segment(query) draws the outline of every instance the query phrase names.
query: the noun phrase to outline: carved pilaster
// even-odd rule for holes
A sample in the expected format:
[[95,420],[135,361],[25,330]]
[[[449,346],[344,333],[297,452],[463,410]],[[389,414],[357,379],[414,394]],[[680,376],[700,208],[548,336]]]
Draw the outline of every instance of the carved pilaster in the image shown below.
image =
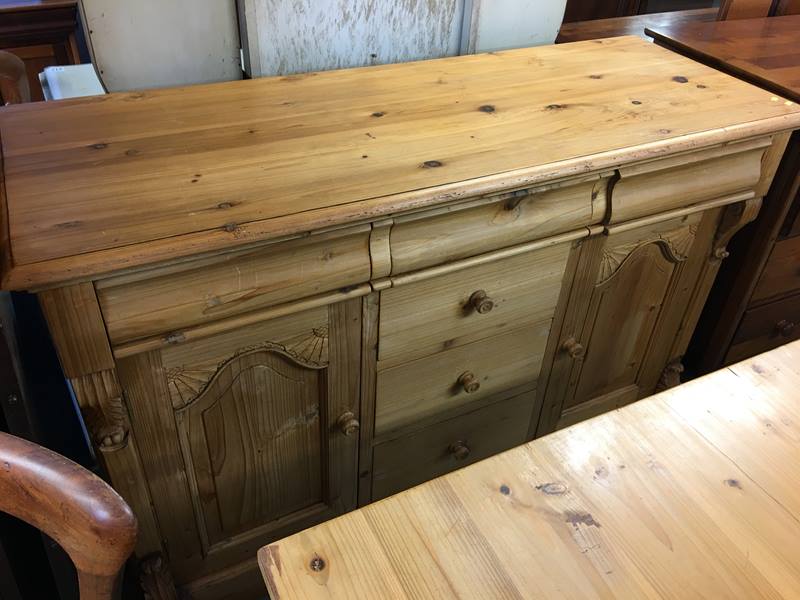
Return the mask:
[[140,583],[146,600],[177,600],[178,597],[172,576],[167,564],[161,554],[153,554],[142,560],[140,564]]

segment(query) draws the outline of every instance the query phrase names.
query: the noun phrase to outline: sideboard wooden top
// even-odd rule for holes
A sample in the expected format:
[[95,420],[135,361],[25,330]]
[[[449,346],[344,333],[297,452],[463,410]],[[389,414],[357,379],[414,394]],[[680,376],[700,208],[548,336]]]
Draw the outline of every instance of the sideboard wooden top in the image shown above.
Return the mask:
[[800,362],[800,342],[795,342],[621,409],[555,433],[266,546],[259,553],[259,562],[272,598],[711,598],[800,598]]
[[760,89],[632,36],[395,65],[14,106],[0,110],[0,131],[4,179],[4,287],[36,287],[106,274],[182,257],[376,217],[458,199],[611,168],[624,163],[800,126],[800,108]]

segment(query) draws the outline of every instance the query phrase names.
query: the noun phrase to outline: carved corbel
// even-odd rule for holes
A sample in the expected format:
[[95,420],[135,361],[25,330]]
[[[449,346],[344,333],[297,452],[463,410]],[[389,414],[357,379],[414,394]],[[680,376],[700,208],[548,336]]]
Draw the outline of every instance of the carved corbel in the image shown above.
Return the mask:
[[106,452],[118,450],[126,446],[130,427],[127,411],[123,401],[122,392],[113,369],[106,370],[72,378],[70,382],[77,398],[88,430],[93,440],[102,452]]
[[754,220],[757,216],[761,207],[762,199],[759,197],[730,205],[725,208],[719,223],[712,247],[710,259],[712,262],[724,260],[730,254],[727,250],[727,245],[732,237],[744,226]]

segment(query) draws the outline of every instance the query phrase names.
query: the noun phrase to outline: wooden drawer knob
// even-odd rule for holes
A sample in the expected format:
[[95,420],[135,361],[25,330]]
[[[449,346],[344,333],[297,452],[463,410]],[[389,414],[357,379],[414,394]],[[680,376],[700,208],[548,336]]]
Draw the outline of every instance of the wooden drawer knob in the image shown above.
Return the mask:
[[470,453],[470,449],[464,441],[456,441],[451,444],[448,449],[450,454],[457,460],[463,460],[467,458]]
[[585,354],[585,349],[583,345],[578,342],[574,337],[570,337],[562,343],[562,350],[566,352],[571,358],[576,359],[583,357]]
[[358,432],[360,424],[353,413],[348,411],[344,413],[338,418],[337,423],[340,430],[346,437]]
[[488,314],[494,307],[494,301],[490,298],[488,296],[484,290],[477,290],[469,297],[469,305],[473,307],[476,312],[480,314]]
[[470,371],[466,371],[459,376],[457,381],[459,385],[463,388],[464,392],[470,394],[478,391],[480,387],[480,383],[477,377]]
[[793,333],[795,331],[796,325],[794,322],[787,320],[780,320],[776,325],[776,329],[782,337],[790,337]]

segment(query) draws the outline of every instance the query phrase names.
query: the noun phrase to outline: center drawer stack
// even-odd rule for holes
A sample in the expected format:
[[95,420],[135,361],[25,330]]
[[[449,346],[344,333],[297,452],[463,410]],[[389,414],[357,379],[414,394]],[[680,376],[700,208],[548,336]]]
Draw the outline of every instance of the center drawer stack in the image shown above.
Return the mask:
[[[567,275],[569,259],[574,241],[588,235],[587,225],[592,221],[593,205],[602,188],[600,178],[545,192],[518,192],[447,215],[448,227],[442,229],[435,214],[394,221],[389,237],[392,272],[381,291],[375,393],[372,496],[373,501],[524,442],[539,415],[538,382],[559,297]],[[549,218],[557,206],[559,219]]]

